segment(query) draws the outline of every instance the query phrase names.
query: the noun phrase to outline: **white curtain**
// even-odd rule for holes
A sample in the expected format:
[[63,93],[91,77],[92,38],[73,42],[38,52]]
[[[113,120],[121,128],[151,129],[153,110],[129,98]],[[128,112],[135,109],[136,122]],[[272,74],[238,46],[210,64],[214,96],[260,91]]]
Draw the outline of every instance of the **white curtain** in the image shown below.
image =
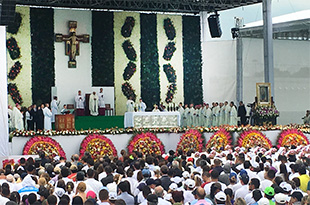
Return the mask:
[[4,26],[0,26],[0,143],[0,156],[7,156],[9,155],[8,142],[8,118],[7,87],[7,69],[6,48],[6,29]]

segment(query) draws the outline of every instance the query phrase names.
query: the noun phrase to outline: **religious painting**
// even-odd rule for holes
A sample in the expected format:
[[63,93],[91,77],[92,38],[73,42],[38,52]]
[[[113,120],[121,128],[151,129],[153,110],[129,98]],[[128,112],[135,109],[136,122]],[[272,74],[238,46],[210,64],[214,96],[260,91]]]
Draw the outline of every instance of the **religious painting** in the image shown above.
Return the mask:
[[258,103],[260,105],[264,105],[268,106],[271,105],[271,84],[269,83],[256,83],[256,91]]

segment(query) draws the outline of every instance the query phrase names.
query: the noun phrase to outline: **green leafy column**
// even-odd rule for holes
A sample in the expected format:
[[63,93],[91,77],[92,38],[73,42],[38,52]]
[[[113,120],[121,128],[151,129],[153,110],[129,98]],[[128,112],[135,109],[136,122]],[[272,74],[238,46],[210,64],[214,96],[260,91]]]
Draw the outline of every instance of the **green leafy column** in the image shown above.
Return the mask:
[[160,98],[160,93],[159,70],[158,58],[157,37],[157,19],[155,14],[140,14],[141,32],[141,41],[140,39],[141,45],[141,96],[144,101],[149,109],[152,109],[154,104],[159,104]]
[[200,16],[183,16],[183,58],[184,80],[184,103],[187,104],[192,103],[196,104],[200,104],[203,102],[202,83],[202,70],[201,43],[200,36],[201,38],[200,29]]
[[55,82],[55,78],[54,63],[55,59],[54,54],[54,13],[53,9],[30,8],[31,24],[31,41],[32,63],[32,96],[33,102],[38,104],[40,103],[51,102],[51,87],[53,87]]

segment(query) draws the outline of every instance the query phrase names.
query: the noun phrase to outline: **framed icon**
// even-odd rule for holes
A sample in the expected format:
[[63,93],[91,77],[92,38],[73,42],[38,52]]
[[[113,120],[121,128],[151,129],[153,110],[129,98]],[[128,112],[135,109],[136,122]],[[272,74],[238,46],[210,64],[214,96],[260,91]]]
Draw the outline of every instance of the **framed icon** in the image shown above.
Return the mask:
[[256,83],[256,93],[257,95],[258,105],[269,106],[271,105],[271,84],[269,83]]

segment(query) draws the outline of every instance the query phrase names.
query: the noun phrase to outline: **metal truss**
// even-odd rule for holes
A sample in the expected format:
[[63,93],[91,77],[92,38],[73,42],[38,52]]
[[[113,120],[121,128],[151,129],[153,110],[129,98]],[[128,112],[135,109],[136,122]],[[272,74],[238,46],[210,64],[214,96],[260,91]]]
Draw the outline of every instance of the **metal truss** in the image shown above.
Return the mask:
[[96,9],[119,10],[144,11],[157,12],[173,12],[188,13],[192,13],[196,14],[202,11],[212,12],[217,11],[225,10],[237,7],[249,5],[262,2],[262,0],[17,0],[17,4],[24,5],[44,6],[53,7],[83,8],[86,9]]

